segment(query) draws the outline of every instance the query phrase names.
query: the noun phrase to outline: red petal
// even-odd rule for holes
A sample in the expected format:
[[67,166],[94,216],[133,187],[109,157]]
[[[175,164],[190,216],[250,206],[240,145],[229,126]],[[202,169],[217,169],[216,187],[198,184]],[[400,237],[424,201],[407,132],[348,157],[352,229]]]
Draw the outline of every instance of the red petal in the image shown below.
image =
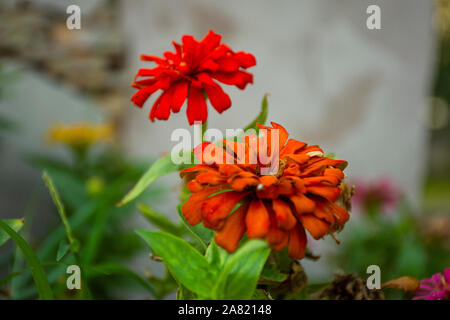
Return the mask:
[[209,53],[220,45],[220,42],[222,37],[214,32],[213,30],[210,30],[206,36],[200,42],[203,48],[204,52],[205,53]]
[[220,86],[215,83],[213,84],[215,85],[204,85],[204,88],[207,94],[212,106],[214,107],[217,112],[221,113],[227,109],[231,106],[231,100],[228,95],[224,92]]
[[162,94],[160,98],[160,102],[153,114],[157,119],[162,120],[167,120],[170,116],[170,108],[172,100],[172,91],[173,90],[169,89]]
[[147,87],[144,88],[139,90],[132,96],[131,100],[136,106],[141,107],[142,107],[145,102],[153,93],[159,89],[159,88],[155,83],[155,85]]
[[217,71],[226,72],[234,72],[238,70],[239,68],[239,63],[234,57],[227,56],[223,57],[222,57],[215,61],[218,63],[218,67]]
[[235,85],[240,89],[244,89],[248,83],[253,83],[253,75],[244,71],[237,71],[235,72],[228,73],[220,72],[216,72],[212,74],[213,78],[214,78],[221,82],[225,84],[231,85]]
[[254,56],[252,54],[243,52],[244,51],[239,51],[241,52],[237,52],[233,57],[234,58],[238,61],[240,66],[245,69],[256,65],[256,60]]
[[140,57],[142,61],[152,61],[158,64],[164,64],[165,62],[165,60],[159,57],[151,55],[148,55],[142,54]]
[[194,38],[192,35],[184,35],[182,38],[182,51],[184,55],[183,59],[187,64],[190,68],[192,68],[194,63],[197,56],[197,53],[198,43]]
[[161,94],[154,103],[151,109],[149,114],[149,118],[152,122],[154,121],[155,113],[160,103],[161,99],[161,95],[162,96]]
[[207,107],[205,99],[202,92],[201,88],[193,85],[189,86],[189,92],[187,108],[187,116],[189,124],[193,125],[195,121],[199,121],[203,124],[207,118]]
[[172,104],[171,108],[172,112],[176,113],[179,112],[183,104],[186,99],[188,90],[188,82],[184,81],[182,81],[178,83],[173,87],[174,92],[173,93]]

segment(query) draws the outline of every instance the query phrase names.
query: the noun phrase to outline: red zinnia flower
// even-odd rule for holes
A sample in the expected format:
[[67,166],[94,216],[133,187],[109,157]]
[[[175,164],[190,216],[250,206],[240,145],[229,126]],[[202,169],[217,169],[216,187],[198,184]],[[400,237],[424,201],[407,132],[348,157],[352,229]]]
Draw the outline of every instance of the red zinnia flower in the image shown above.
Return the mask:
[[[268,131],[264,137],[246,136],[243,143],[224,140],[222,151],[219,146],[206,143],[195,149],[210,147],[215,151],[209,156],[203,156],[203,162],[180,172],[180,176],[189,179],[188,187],[192,194],[188,200],[182,207],[182,212],[189,224],[195,225],[202,221],[205,227],[216,230],[215,242],[229,252],[235,251],[245,231],[248,238],[265,238],[271,248],[280,251],[287,246],[291,257],[297,259],[304,258],[307,238],[304,229],[317,239],[342,228],[349,217],[348,212],[335,203],[341,192],[340,185],[344,177],[343,171],[348,162],[324,157],[322,149],[315,145],[309,146],[303,142],[288,138],[288,134],[282,126],[272,122],[273,128],[260,126]],[[252,164],[249,159],[256,153],[255,146],[266,146],[269,151],[272,147],[276,157],[269,158],[273,161],[279,161],[278,172],[274,175],[260,175],[261,167],[269,167],[272,163],[259,160]],[[278,148],[272,145],[269,138],[274,128],[279,130],[279,141]],[[242,154],[244,149],[245,161],[238,159],[237,154]],[[251,144],[251,139],[256,139],[258,144]],[[233,164],[228,164],[231,160],[236,160]]]
[[[253,55],[245,52],[234,52],[226,45],[221,43],[221,36],[211,31],[199,42],[190,35],[183,35],[181,45],[173,41],[175,52],[166,51],[163,58],[149,55],[141,55],[141,60],[155,62],[157,66],[151,69],[139,69],[132,86],[139,89],[130,100],[136,105],[142,107],[146,100],[154,93],[159,90],[164,91],[154,103],[149,116],[152,122],[155,118],[162,120],[168,120],[171,111],[175,113],[179,112],[186,98],[188,99],[187,108],[187,115],[190,126],[196,121],[206,122],[207,116],[205,93],[213,106],[220,114],[231,106],[231,100],[216,81],[229,85],[234,85],[243,90],[248,83],[253,83],[253,75],[242,70],[256,65],[256,61]],[[138,80],[139,77],[146,78]]]

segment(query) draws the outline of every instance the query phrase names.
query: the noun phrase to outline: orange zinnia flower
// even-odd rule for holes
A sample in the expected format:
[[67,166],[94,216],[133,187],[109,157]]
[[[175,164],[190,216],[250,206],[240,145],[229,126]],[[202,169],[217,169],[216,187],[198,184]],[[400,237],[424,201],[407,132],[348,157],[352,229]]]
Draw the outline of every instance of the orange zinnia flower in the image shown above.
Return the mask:
[[[202,221],[205,227],[216,230],[215,239],[216,243],[231,253],[237,249],[240,240],[246,231],[247,238],[264,238],[273,250],[280,251],[287,246],[291,258],[300,259],[304,257],[307,239],[305,229],[316,239],[340,230],[349,218],[348,212],[335,203],[341,194],[340,184],[344,178],[343,171],[348,162],[324,157],[322,149],[315,145],[309,146],[303,142],[288,138],[288,132],[280,125],[272,122],[272,127],[258,126],[267,130],[265,136],[258,138],[254,135],[244,136],[244,142],[223,141],[222,148],[213,144],[205,143],[194,149],[196,155],[209,146],[214,150],[208,155],[203,155],[201,163],[181,171],[180,176],[190,180],[187,185],[192,194],[182,208],[182,212],[189,224],[196,225]],[[261,162],[260,156],[254,164],[250,159],[256,151],[252,139],[256,140],[259,146],[266,146],[268,150],[274,151],[270,161]],[[278,171],[273,175],[261,175],[261,169],[272,165],[278,160]],[[278,148],[269,139],[274,129],[278,129]],[[236,156],[244,149],[245,160]]]
[[202,40],[197,42],[192,35],[183,35],[181,44],[174,42],[175,52],[166,51],[163,58],[150,55],[141,55],[141,60],[154,62],[158,65],[151,69],[139,69],[132,86],[139,89],[130,100],[138,107],[142,107],[146,100],[154,93],[159,90],[163,91],[154,103],[149,116],[152,122],[155,118],[166,121],[170,116],[171,112],[178,113],[187,98],[187,116],[190,126],[196,121],[203,123],[207,120],[207,108],[205,96],[207,96],[215,109],[220,113],[231,107],[231,100],[216,81],[229,85],[234,85],[240,89],[244,89],[248,83],[253,83],[253,75],[243,70],[256,65],[256,60],[252,54],[241,51],[235,52],[229,47],[221,42],[221,36],[211,31]]

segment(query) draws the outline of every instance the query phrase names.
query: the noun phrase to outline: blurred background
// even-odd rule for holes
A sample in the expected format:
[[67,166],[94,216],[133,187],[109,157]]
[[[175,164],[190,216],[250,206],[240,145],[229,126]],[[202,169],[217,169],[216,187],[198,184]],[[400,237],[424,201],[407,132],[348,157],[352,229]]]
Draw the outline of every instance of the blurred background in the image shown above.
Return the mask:
[[[59,218],[41,179],[41,170],[46,169],[54,179],[69,213],[79,224],[74,228],[84,246],[85,264],[93,267],[89,274],[94,297],[156,297],[173,297],[173,282],[166,278],[162,265],[149,260],[143,245],[132,230],[145,222],[134,204],[121,208],[114,206],[155,158],[171,149],[170,133],[177,128],[189,128],[183,110],[166,121],[150,123],[148,114],[153,98],[140,110],[128,101],[134,91],[130,85],[138,68],[149,65],[138,60],[141,53],[160,55],[184,34],[191,34],[200,40],[211,28],[223,36],[223,41],[235,49],[254,53],[258,65],[250,70],[256,81],[244,91],[229,87],[225,88],[234,105],[221,115],[210,109],[209,127],[223,129],[245,127],[258,114],[263,94],[269,93],[269,120],[282,124],[294,138],[316,145],[350,163],[346,172],[356,191],[353,201],[353,216],[341,236],[342,244],[338,246],[328,240],[322,243],[311,241],[310,249],[323,257],[318,261],[302,261],[311,280],[322,281],[337,272],[355,272],[366,277],[366,267],[374,263],[381,266],[383,281],[404,274],[423,278],[450,266],[450,129],[449,122],[450,84],[450,1],[400,0],[390,1],[332,0],[282,1],[240,1],[48,0],[19,1],[2,0],[0,9],[0,219],[25,217],[27,222],[21,232],[45,261],[53,259],[61,237],[58,233]],[[176,224],[178,220],[176,208],[181,185],[177,174],[159,180],[140,200]],[[24,267],[12,244],[0,248],[0,277]],[[15,278],[5,294],[16,299],[35,295],[25,271]],[[66,8],[73,3],[81,8],[81,30],[68,30]],[[366,8],[373,3],[381,8],[381,30],[368,30]],[[64,135],[64,125],[87,123],[92,129],[81,128],[77,131],[94,132],[87,138],[75,130]],[[138,277],[137,288],[124,289],[122,278],[129,271]],[[52,265],[53,282],[60,282],[65,273]],[[152,283],[150,292],[140,281],[144,278]]]

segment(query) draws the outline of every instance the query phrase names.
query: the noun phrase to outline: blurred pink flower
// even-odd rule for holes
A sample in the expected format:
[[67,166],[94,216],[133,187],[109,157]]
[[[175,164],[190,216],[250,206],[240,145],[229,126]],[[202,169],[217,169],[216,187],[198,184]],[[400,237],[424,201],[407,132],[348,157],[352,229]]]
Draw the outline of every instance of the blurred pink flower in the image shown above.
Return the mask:
[[428,300],[450,300],[450,268],[444,269],[443,275],[440,273],[434,274],[431,278],[427,279],[423,279],[420,283],[419,289],[416,292],[416,296],[412,299],[415,300],[421,299]]
[[396,206],[402,195],[399,189],[394,186],[391,178],[387,177],[382,177],[382,178],[368,182],[369,181],[357,181],[355,184],[355,192],[352,198],[352,203],[359,207],[367,212],[380,211],[386,213],[391,212]]

